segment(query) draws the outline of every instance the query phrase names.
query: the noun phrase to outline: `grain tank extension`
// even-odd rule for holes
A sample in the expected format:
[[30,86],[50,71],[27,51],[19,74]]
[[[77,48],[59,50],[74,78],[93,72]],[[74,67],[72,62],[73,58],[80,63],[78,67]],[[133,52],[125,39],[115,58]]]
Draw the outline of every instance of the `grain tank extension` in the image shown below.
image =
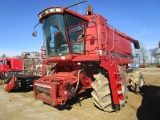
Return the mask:
[[99,108],[105,111],[112,112],[110,111],[120,110],[125,103],[126,96],[126,92],[128,81],[126,74],[128,71],[128,64],[133,62],[133,57],[131,45],[133,43],[136,49],[139,49],[139,42],[123,33],[111,27],[107,23],[106,18],[99,14],[92,13],[90,5],[87,9],[87,14],[83,15],[77,13],[73,11],[68,8],[58,7],[51,7],[46,9],[39,13],[39,21],[42,25],[43,32],[46,45],[45,46],[47,57],[42,63],[46,65],[50,64],[55,63],[56,65],[52,67],[51,72],[38,80],[34,81],[34,95],[36,99],[39,99],[53,106],[61,105],[65,105],[69,99],[71,99],[78,94],[80,94],[88,90],[92,90],[91,95],[92,95],[94,104]]

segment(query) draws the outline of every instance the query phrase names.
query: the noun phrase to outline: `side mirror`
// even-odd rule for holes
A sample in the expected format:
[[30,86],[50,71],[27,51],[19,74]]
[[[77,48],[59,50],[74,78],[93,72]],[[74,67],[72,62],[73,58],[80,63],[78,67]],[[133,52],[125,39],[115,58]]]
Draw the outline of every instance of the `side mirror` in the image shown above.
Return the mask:
[[37,36],[37,31],[35,31],[35,29],[39,24],[39,23],[35,25],[34,28],[34,32],[32,32],[32,36],[35,37]]
[[37,33],[36,32],[32,32],[32,36],[35,37],[37,36]]

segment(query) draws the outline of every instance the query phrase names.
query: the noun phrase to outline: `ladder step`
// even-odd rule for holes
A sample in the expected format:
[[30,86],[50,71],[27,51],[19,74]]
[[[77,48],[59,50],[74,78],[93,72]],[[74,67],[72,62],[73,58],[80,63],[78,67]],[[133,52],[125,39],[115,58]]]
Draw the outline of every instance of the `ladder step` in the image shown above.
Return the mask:
[[121,84],[122,86],[122,82],[120,81],[115,83],[117,84]]
[[123,94],[123,91],[118,91],[118,94]]
[[120,106],[126,105],[125,104],[125,100],[119,100],[120,104]]

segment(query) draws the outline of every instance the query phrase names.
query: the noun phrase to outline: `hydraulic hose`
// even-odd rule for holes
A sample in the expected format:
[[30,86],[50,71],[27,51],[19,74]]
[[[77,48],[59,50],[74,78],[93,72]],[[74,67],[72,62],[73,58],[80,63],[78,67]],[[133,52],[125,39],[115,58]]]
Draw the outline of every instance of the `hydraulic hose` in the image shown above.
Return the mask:
[[78,78],[77,82],[76,87],[73,93],[75,93],[77,90],[79,85],[80,79],[79,78],[81,70],[79,70],[78,73]]

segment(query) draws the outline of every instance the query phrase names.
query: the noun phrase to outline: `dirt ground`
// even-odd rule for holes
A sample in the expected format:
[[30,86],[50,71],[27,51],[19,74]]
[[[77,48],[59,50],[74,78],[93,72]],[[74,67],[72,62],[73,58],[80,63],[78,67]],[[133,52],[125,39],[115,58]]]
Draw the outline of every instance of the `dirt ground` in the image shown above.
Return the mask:
[[92,99],[93,98],[89,97],[81,101],[80,103],[78,102],[72,105],[70,109],[59,110],[59,109],[50,106],[46,104],[43,104],[43,102],[39,100],[35,100],[33,96],[33,91],[25,91],[13,92],[9,93],[5,91],[4,90],[5,85],[0,85],[0,120],[31,120],[29,119],[36,120],[45,120],[43,119],[50,120],[90,120],[88,119],[97,120],[160,120],[160,71],[149,70],[147,71],[143,71],[143,73],[146,84],[144,88],[144,93],[143,95],[137,94],[130,92],[127,93],[128,98],[126,101],[126,105],[119,111],[110,113],[104,112],[98,109],[93,105]]

